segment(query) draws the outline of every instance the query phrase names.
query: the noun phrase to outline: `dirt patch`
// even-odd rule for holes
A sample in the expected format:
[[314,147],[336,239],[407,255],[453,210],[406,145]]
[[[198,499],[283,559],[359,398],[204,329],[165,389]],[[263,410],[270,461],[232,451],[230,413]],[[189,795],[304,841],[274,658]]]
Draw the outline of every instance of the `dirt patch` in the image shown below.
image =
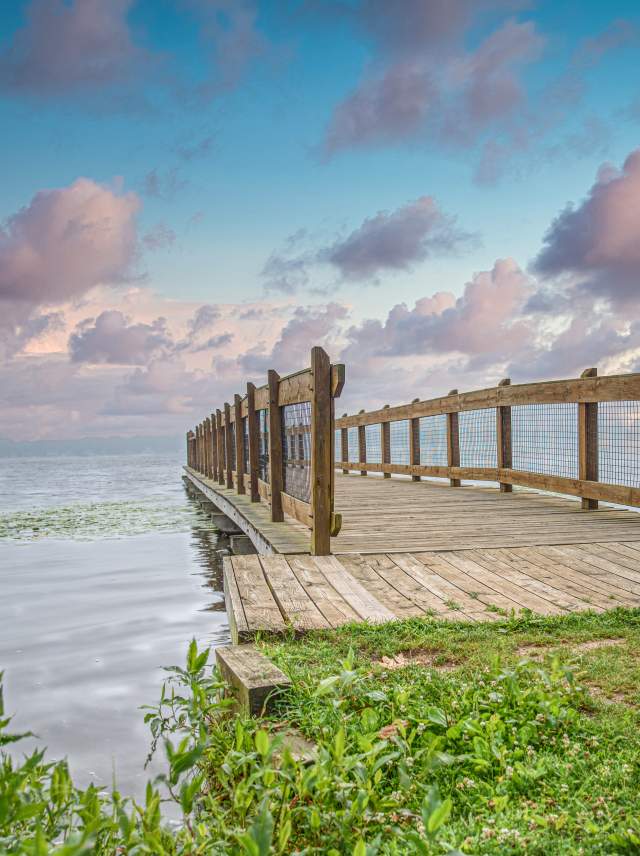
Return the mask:
[[555,650],[562,645],[567,645],[573,653],[578,654],[600,649],[605,648],[619,646],[626,643],[626,638],[600,638],[572,644],[567,642],[543,645],[533,643],[520,646],[515,650],[518,655],[532,660],[539,661],[543,659],[545,654],[551,650]]
[[450,660],[442,660],[442,655],[438,652],[422,650],[409,650],[411,651],[401,652],[392,656],[383,656],[378,660],[373,661],[377,664],[388,670],[394,670],[404,668],[412,665],[416,665],[433,668],[439,671],[450,671],[456,668],[457,664]]
[[633,709],[635,706],[624,692],[619,691],[608,694],[599,686],[590,682],[585,682],[585,686],[588,687],[590,695],[606,704],[620,704]]

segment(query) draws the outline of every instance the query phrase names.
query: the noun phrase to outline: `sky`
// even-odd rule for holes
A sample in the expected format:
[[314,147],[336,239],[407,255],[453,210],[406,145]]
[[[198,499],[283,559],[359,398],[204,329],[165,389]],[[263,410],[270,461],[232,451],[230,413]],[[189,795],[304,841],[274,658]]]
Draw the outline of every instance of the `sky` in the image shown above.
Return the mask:
[[347,366],[341,413],[494,385],[504,376],[518,382],[576,376],[592,365],[602,374],[640,371],[640,7],[634,2],[488,0],[66,0],[3,0],[0,32],[0,438],[16,441],[178,435],[253,382],[263,384],[269,367],[285,374],[308,365],[310,347],[317,344]]

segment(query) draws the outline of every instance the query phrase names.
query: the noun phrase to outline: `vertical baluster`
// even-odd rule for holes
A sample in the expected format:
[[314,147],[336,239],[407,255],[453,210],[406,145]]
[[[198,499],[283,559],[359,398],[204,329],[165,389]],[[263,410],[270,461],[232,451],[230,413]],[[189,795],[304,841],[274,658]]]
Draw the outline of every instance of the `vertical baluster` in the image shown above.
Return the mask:
[[233,471],[232,467],[233,461],[233,441],[230,414],[230,404],[225,401],[224,408],[225,447],[226,453],[226,488],[233,489]]
[[[410,465],[420,465],[420,422],[419,418],[411,418],[409,422],[409,461]],[[413,474],[412,481],[421,481],[420,475]],[[412,405],[418,403],[420,399],[416,398],[412,401]]]
[[255,388],[254,384],[249,382],[247,385],[247,412],[249,467],[250,491],[251,502],[260,502],[260,497],[258,486],[259,452],[259,433],[258,416],[255,406]]
[[268,414],[269,432],[269,464],[271,495],[271,521],[276,522],[282,522],[284,518],[281,495],[283,483],[282,428],[281,410],[279,404],[279,375],[275,370],[269,369],[268,374],[269,400]]
[[[348,436],[348,428],[343,427],[341,430],[341,458],[342,462],[349,462]],[[343,468],[342,473],[346,474],[350,473],[348,468]],[[344,413],[342,418],[347,417],[347,413]]]
[[[447,445],[448,467],[460,467],[459,424],[458,412],[449,412],[447,415]],[[461,483],[460,479],[456,478],[450,478],[450,486],[455,487],[460,487]],[[458,390],[454,389],[449,392],[449,396],[458,395]]]
[[[386,421],[381,424],[381,440],[382,462],[385,464],[391,464],[391,451],[390,428],[390,422]],[[384,472],[383,477],[387,479],[391,478],[391,473]],[[383,409],[389,409],[390,405],[389,404],[385,404]]]
[[[511,416],[511,407],[498,404],[496,408],[496,431],[497,453],[497,466],[499,470],[508,469],[512,469],[512,439]],[[512,492],[513,487],[511,483],[502,481],[499,475],[500,489],[501,492]],[[510,386],[511,382],[510,378],[504,378],[499,382],[498,388]],[[498,403],[500,399],[500,394],[498,391]]]
[[[578,475],[580,480],[599,481],[598,454],[598,402],[578,402],[578,438],[579,460],[579,471]],[[581,503],[584,510],[594,510],[598,508],[598,500],[582,497]],[[581,378],[590,378],[597,377],[597,368],[589,368],[582,372]]]
[[[366,427],[363,425],[359,425],[358,428],[359,463],[363,464],[367,461],[366,438]],[[360,476],[367,476],[367,469],[360,469]],[[360,409],[359,414],[363,414],[365,413],[364,409]]]
[[244,437],[241,408],[241,398],[239,394],[234,394],[235,446],[236,456],[237,494],[245,494],[244,473],[245,469],[244,462]]
[[331,365],[327,353],[320,347],[313,347],[311,353],[312,393],[311,410],[311,509],[312,520],[311,551],[313,555],[330,555],[330,539],[332,523],[332,502],[331,491],[333,466],[332,453],[332,418]]

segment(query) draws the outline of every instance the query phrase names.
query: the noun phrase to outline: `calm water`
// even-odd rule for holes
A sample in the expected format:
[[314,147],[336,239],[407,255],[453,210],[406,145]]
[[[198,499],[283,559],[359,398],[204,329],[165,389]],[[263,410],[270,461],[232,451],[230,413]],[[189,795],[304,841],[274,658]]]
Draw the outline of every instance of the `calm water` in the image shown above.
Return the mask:
[[83,786],[91,781],[110,786],[114,777],[121,792],[141,796],[147,779],[161,768],[142,769],[150,741],[138,706],[156,701],[164,674],[161,667],[183,662],[188,641],[194,636],[200,643],[215,646],[230,640],[223,601],[218,536],[205,515],[188,498],[181,481],[181,457],[143,455],[82,458],[0,459],[0,670],[4,668],[5,708],[14,715],[13,730],[32,729],[40,739],[19,744],[17,752],[38,744],[47,746],[52,757],[68,757],[74,779]]

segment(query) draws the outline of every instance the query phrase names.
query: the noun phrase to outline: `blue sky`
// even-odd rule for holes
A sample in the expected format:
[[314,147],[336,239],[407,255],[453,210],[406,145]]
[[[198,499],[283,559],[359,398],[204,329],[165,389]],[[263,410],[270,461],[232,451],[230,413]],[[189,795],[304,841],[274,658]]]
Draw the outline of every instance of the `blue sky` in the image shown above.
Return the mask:
[[[222,391],[228,378],[259,370],[254,350],[261,343],[260,359],[273,355],[284,327],[298,309],[322,314],[329,302],[349,307],[341,331],[318,329],[339,351],[354,344],[345,331],[367,319],[383,324],[392,308],[444,291],[459,299],[475,273],[492,270],[497,259],[512,258],[527,277],[554,219],[569,202],[582,206],[604,162],[620,167],[637,146],[640,127],[638,57],[640,12],[636,3],[428,1],[260,2],[249,0],[85,0],[69,0],[18,0],[6,5],[0,24],[0,156],[4,167],[0,219],[6,224],[3,251],[12,264],[18,241],[11,220],[43,191],[65,190],[82,177],[116,197],[135,194],[134,248],[108,280],[101,261],[70,292],[29,304],[29,314],[16,316],[4,368],[17,374],[74,355],[64,344],[80,324],[104,311],[122,311],[123,282],[144,292],[138,312],[130,295],[125,302],[125,326],[152,324],[154,311],[168,320],[174,345],[200,304],[233,306],[223,317],[237,316],[244,304],[260,305],[265,321],[258,330],[234,331],[233,365],[206,349],[180,363],[195,385],[190,395],[163,423],[167,430],[198,403],[196,375],[212,368]],[[91,363],[72,365],[73,373],[119,373],[108,394],[159,359],[179,359],[157,349],[121,363],[109,347]],[[389,256],[379,258],[386,241],[406,242],[404,215],[412,230],[416,212],[404,208],[420,198],[431,197],[437,210],[408,249],[392,245]],[[432,93],[413,92],[399,113],[403,93],[386,101],[376,93],[388,73],[406,93],[411,70]],[[263,271],[269,257],[279,266],[293,260],[304,279],[280,289]],[[548,290],[556,279],[576,285],[577,266],[568,265],[527,286]],[[514,355],[506,354],[476,370],[463,363],[470,380],[493,377]],[[65,316],[28,341],[20,331],[49,312]],[[114,409],[104,400],[79,419],[78,431],[97,431],[96,416]],[[461,353],[452,347],[418,349],[423,374],[441,355]],[[144,420],[131,417],[110,423],[115,431],[142,431]],[[15,300],[20,285],[0,275],[0,299]],[[13,416],[3,430],[11,435],[29,420],[9,401]],[[341,121],[338,143],[327,153],[327,139]],[[376,230],[357,231],[383,211]],[[492,152],[490,175],[481,174],[486,152]],[[522,314],[521,305],[507,321],[511,329]],[[276,324],[270,311],[285,304]],[[28,287],[42,296],[46,282]],[[48,432],[61,430],[53,417]]]

